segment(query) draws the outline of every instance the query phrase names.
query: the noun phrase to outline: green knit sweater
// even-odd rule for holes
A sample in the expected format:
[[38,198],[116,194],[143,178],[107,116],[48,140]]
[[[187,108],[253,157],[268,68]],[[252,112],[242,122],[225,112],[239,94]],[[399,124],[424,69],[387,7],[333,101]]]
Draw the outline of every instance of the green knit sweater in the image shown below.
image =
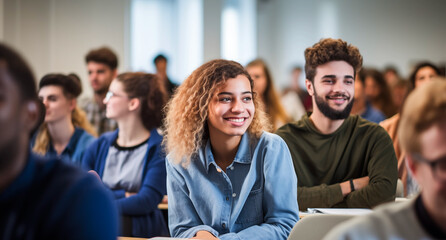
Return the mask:
[[[284,139],[288,146],[292,156],[295,170],[298,180],[298,202],[300,210],[305,210],[310,207],[335,207],[370,208],[382,203],[394,200],[395,196],[397,179],[397,161],[393,147],[393,143],[385,130],[377,124],[372,123],[357,116],[352,115],[346,119],[338,129],[331,134],[323,134],[318,131],[307,115],[297,122],[286,124],[275,132]],[[370,180],[368,185],[343,197],[341,190],[340,183],[352,179],[358,178],[368,176]]]

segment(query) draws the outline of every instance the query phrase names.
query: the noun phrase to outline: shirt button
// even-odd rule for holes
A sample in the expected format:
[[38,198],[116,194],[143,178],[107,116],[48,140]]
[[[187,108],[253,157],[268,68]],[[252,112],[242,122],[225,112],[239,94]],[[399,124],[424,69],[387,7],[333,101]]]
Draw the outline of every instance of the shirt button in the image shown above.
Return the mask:
[[231,166],[230,169],[233,170],[234,170],[234,166]]
[[217,168],[217,172],[221,173],[223,171],[219,168]]
[[232,197],[235,198],[237,194],[235,192],[234,194],[233,192]]
[[226,224],[224,223],[222,223],[222,227],[225,228],[226,228]]
[[229,201],[229,197],[226,197],[226,201]]

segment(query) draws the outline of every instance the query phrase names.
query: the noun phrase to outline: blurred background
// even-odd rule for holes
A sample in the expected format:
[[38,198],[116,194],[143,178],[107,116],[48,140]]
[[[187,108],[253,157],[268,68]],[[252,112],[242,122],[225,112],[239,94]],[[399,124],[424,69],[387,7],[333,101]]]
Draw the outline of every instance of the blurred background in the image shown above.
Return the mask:
[[[324,37],[341,38],[358,47],[364,58],[364,65],[382,70],[389,65],[394,66],[403,77],[407,77],[415,63],[426,59],[443,67],[446,62],[446,0],[312,0],[105,0],[0,0],[0,40],[18,49],[30,63],[38,80],[47,72],[75,72],[81,76],[85,88],[89,85],[84,57],[89,50],[103,46],[111,47],[119,57],[119,71],[142,71],[155,72],[153,58],[161,52],[169,59],[168,75],[174,82],[180,83],[196,68],[206,61],[216,58],[234,59],[244,65],[258,56],[265,60],[269,66],[278,88],[282,89],[289,84],[292,67],[304,65],[304,50]],[[91,95],[92,91],[84,91],[84,95]]]

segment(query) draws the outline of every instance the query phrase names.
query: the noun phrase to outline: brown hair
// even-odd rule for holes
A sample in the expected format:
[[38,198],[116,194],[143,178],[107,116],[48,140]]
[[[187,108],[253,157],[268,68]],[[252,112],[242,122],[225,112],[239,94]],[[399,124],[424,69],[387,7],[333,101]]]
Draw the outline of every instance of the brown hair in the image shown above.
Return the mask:
[[[82,90],[80,83],[76,79],[66,75],[60,74],[48,74],[43,77],[39,83],[39,89],[40,89],[46,86],[57,86],[61,87],[64,95],[67,99],[75,99],[81,94]],[[32,150],[36,153],[43,155],[45,155],[48,150],[51,138],[48,129],[47,124],[43,123],[40,127],[36,137],[34,146]],[[86,116],[85,112],[76,106],[71,114],[71,119],[73,126],[81,128],[93,136],[97,138],[97,134],[94,128],[88,120]]]
[[106,47],[102,47],[100,48],[91,50],[85,57],[85,61],[87,64],[91,61],[104,64],[108,66],[111,70],[115,70],[117,68],[118,64],[118,60],[116,55],[110,48]]
[[398,130],[398,136],[402,149],[411,154],[414,153],[420,153],[421,149],[420,136],[424,131],[436,124],[445,124],[446,120],[446,79],[438,77],[438,78],[431,82],[429,82],[413,90],[406,100],[403,109]]
[[325,38],[327,39],[322,39],[317,43],[310,47],[305,50],[305,70],[306,78],[313,83],[316,72],[316,68],[320,65],[333,61],[344,61],[351,65],[354,69],[355,75],[357,71],[359,71],[362,66],[363,59],[357,47],[347,43],[341,39],[337,39]]
[[371,68],[365,68],[360,70],[358,74],[359,80],[365,85],[366,78],[368,77],[372,78],[375,83],[379,86],[380,92],[378,96],[374,99],[369,100],[381,111],[387,116],[385,117],[390,117],[394,115],[397,111],[396,107],[394,106],[391,94],[391,91],[385,79],[383,74],[379,71],[375,69]]
[[278,128],[277,123],[279,121],[283,123],[286,123],[290,121],[290,119],[283,107],[281,103],[278,95],[275,88],[273,79],[267,66],[265,62],[261,59],[255,59],[247,64],[246,68],[250,67],[259,66],[262,68],[266,78],[267,83],[265,91],[262,96],[264,100],[264,109],[268,116],[273,126],[274,132]]
[[[166,108],[167,112],[165,122],[165,133],[164,144],[168,153],[170,153],[175,163],[183,162],[183,165],[187,165],[190,161],[193,154],[197,152],[204,142],[208,137],[207,131],[208,105],[216,90],[221,86],[229,79],[242,75],[248,78],[252,92],[253,86],[253,82],[251,78],[244,68],[238,62],[219,59],[207,62],[195,70],[180,86],[173,97],[168,103]],[[264,112],[259,109],[259,101],[257,96],[253,93],[253,100],[256,109],[251,123],[247,130],[253,137],[259,137],[263,131],[268,125]]]
[[164,85],[156,75],[139,72],[134,73],[129,71],[128,73],[124,73],[117,76],[117,80],[123,84],[124,90],[130,98],[139,98],[141,103],[141,110],[140,114],[144,127],[148,130],[162,126],[163,112],[163,108],[167,100],[167,93]]
[[416,75],[420,69],[425,67],[429,67],[435,71],[438,76],[441,76],[441,72],[439,68],[433,64],[429,62],[421,62],[416,65],[409,78],[410,83],[412,84],[412,88],[415,88]]

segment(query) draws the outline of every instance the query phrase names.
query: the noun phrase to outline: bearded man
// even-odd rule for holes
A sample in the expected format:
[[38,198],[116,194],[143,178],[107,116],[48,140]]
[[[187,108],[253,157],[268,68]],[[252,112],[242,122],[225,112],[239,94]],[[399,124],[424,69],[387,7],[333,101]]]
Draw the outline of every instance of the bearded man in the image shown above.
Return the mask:
[[356,73],[362,67],[362,56],[356,47],[340,39],[323,39],[305,50],[305,59],[306,87],[313,100],[313,112],[303,116],[301,120],[283,126],[275,132],[284,139],[290,150],[293,159],[295,171],[298,179],[298,203],[301,210],[316,207],[329,208],[333,207],[348,208],[371,208],[384,202],[393,201],[395,197],[397,178],[397,161],[391,139],[385,130],[376,124],[350,114],[353,104],[355,80]]

